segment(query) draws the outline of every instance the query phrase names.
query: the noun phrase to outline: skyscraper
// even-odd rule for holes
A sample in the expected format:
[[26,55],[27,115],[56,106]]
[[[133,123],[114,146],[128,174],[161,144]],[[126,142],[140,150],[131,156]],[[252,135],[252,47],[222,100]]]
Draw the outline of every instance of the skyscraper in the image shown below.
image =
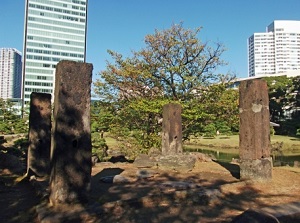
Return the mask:
[[300,21],[282,20],[276,20],[267,27],[265,33],[255,33],[250,37],[248,39],[248,77],[257,76],[267,76],[284,74],[291,75],[300,75]]
[[0,98],[7,99],[17,98],[21,98],[22,76],[22,59],[21,52],[13,48],[0,48]]
[[23,88],[23,98],[25,103],[29,102],[31,92],[54,93],[55,73],[56,64],[61,60],[71,60],[81,62],[85,62],[86,54],[87,11],[88,0],[26,0],[25,15],[24,45]]

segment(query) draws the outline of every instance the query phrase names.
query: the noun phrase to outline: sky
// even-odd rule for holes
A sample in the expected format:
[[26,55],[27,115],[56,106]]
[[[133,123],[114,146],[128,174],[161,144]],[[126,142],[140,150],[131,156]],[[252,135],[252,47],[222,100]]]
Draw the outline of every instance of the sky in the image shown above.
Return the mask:
[[[231,72],[242,78],[248,76],[247,47],[247,40],[252,34],[266,31],[266,27],[275,20],[300,20],[300,0],[294,0],[193,0],[89,0],[88,5],[87,53],[86,62],[93,64],[93,80],[99,78],[98,73],[106,68],[106,61],[112,60],[107,52],[108,49],[120,53],[126,57],[131,56],[133,51],[137,51],[144,47],[144,37],[149,34],[155,34],[155,29],[161,30],[170,28],[174,24],[183,23],[183,27],[187,29],[194,29],[202,27],[198,37],[202,42],[219,42],[223,44],[227,50],[223,54],[222,59],[228,62],[227,66],[220,69],[220,72],[224,73]],[[22,52],[23,48],[24,18],[25,0],[0,0],[0,47],[15,48]]]

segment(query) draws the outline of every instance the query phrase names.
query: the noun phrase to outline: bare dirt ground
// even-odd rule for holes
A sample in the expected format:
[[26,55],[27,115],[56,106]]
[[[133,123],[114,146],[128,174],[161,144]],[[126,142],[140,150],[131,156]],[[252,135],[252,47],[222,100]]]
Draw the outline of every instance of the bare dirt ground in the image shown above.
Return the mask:
[[[212,162],[197,162],[195,168],[186,174],[172,171],[164,171],[156,169],[144,169],[145,178],[138,177],[142,170],[129,163],[106,163],[98,163],[92,170],[92,188],[90,194],[89,203],[78,211],[67,208],[54,212],[44,207],[43,217],[52,215],[53,219],[64,219],[59,222],[118,222],[123,223],[171,222],[175,223],[192,222],[230,222],[234,217],[251,208],[260,210],[265,207],[300,202],[300,168],[274,167],[272,181],[262,182],[240,181],[239,176],[239,166],[235,164]],[[36,195],[36,189],[28,182],[14,183],[18,175],[13,175],[9,170],[3,169],[0,175],[0,222],[37,222],[40,217],[36,211],[42,208],[35,209],[39,204],[47,202],[47,198],[42,198]],[[300,215],[296,214],[287,218],[282,218],[279,222],[300,222]],[[115,183],[108,180],[113,178],[122,179]],[[103,182],[103,177],[107,177],[107,182]],[[117,175],[119,178],[113,177]]]

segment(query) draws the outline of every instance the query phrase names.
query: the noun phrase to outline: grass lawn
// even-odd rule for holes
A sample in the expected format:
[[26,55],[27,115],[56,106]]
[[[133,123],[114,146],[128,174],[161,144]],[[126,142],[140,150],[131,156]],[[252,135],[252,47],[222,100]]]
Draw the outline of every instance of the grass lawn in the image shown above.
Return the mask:
[[[220,135],[214,138],[203,138],[205,137],[195,138],[191,139],[189,142],[185,143],[185,146],[191,148],[208,148],[211,150],[225,151],[228,153],[238,153],[239,141],[239,135],[225,136]],[[275,135],[271,137],[271,142],[272,144],[277,143],[283,143],[282,149],[285,155],[292,154],[300,154],[300,138],[291,137],[287,136]]]
[[[205,137],[195,138],[192,139],[188,142],[184,143],[184,147],[193,148],[200,148],[218,151],[229,153],[239,153],[238,146],[239,148],[239,135],[225,136],[220,135],[214,138],[203,138]],[[278,143],[283,143],[282,149],[285,155],[300,155],[300,138],[285,136],[277,135],[273,135],[275,136],[271,136],[271,144]],[[104,137],[109,148],[114,149],[118,148],[118,144],[119,144],[117,140],[109,136],[107,133]]]

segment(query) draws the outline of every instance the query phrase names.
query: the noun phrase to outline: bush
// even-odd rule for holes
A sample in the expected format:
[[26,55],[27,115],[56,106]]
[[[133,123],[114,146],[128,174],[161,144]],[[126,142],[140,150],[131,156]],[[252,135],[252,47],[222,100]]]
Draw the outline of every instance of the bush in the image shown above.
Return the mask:
[[207,125],[203,128],[204,133],[203,136],[206,137],[215,137],[217,129],[216,131],[216,129],[215,125],[212,123],[211,123]]
[[105,139],[100,137],[99,133],[92,133],[92,137],[91,135],[92,141],[92,154],[97,156],[99,159],[103,161],[106,156],[107,158],[107,153],[108,147],[106,143]]

